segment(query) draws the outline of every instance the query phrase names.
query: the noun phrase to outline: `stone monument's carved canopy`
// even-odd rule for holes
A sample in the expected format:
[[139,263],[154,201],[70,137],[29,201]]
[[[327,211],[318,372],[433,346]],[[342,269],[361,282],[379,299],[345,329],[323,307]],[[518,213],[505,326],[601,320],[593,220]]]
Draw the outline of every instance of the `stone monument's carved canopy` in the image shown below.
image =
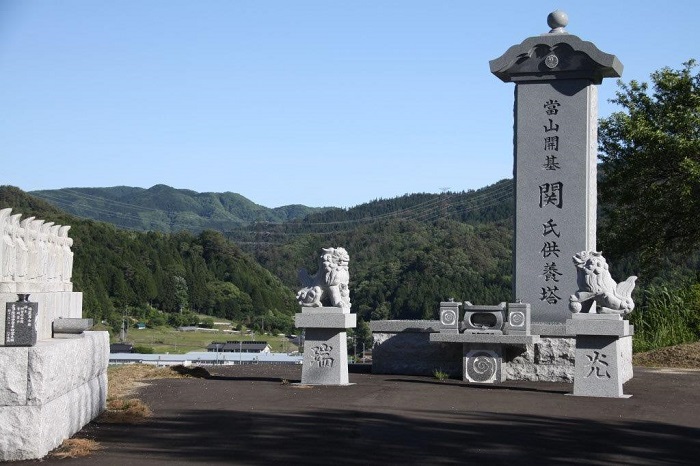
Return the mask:
[[593,44],[565,31],[564,27],[568,24],[568,18],[565,13],[558,10],[548,15],[548,24],[553,29],[548,33],[526,39],[520,44],[512,46],[500,57],[489,62],[491,72],[504,82],[537,81],[567,79],[589,79],[595,84],[600,84],[604,78],[621,77],[623,66],[616,56],[602,52]]

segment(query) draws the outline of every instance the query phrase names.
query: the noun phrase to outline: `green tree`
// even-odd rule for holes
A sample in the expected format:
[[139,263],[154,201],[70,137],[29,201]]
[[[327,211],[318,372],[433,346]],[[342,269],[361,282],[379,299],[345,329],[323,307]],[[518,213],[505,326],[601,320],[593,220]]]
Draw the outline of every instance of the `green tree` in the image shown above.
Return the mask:
[[690,59],[680,70],[664,68],[651,74],[652,93],[647,83],[632,81],[628,84],[619,82],[620,89],[612,101],[625,109],[601,120],[599,133],[600,157],[603,163],[600,188],[602,220],[601,225],[601,242],[606,250],[618,255],[637,251],[642,253],[643,262],[650,262],[667,252],[689,253],[700,247],[700,223],[697,219],[700,212],[700,74],[694,73],[695,61]]

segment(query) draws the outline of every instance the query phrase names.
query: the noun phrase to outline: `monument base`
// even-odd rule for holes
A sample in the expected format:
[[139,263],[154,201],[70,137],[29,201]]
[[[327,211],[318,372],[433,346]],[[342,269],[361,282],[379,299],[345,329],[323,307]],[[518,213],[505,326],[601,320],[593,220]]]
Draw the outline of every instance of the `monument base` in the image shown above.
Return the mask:
[[348,313],[345,309],[338,307],[323,307],[319,308],[302,308],[302,313],[295,314],[295,325],[299,328],[305,328],[304,351],[301,385],[349,385],[347,346],[347,328],[354,328],[356,324],[356,315]]
[[107,332],[85,332],[81,338],[59,340],[55,339],[41,340],[33,347],[0,347],[0,365],[3,369],[0,375],[0,461],[38,459],[43,457],[97,416],[106,408],[107,386],[107,368],[109,357],[109,338]]
[[[440,329],[440,322],[436,320],[386,320],[369,322],[374,338],[372,372],[378,374],[417,375],[432,376],[437,369],[454,377],[463,377],[463,354],[461,346],[445,342],[431,342],[431,335],[436,335]],[[532,333],[539,336],[539,341],[522,345],[505,346],[502,355],[502,369],[506,380],[512,380],[571,383],[574,381],[576,340],[572,335],[567,335],[565,324],[533,324]],[[621,357],[624,362],[621,373],[623,383],[632,378],[632,337],[621,337],[619,348]]]
[[632,395],[623,394],[623,383],[631,377],[632,368],[631,361],[627,361],[623,353],[624,342],[631,339],[632,330],[629,322],[616,315],[574,314],[572,319],[567,320],[567,332],[576,336],[576,360],[573,396],[628,398]]

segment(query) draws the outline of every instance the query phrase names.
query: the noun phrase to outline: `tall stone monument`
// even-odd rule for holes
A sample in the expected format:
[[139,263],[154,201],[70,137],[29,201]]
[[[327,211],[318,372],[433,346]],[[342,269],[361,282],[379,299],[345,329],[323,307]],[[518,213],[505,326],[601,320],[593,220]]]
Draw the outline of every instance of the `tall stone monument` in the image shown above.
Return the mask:
[[502,56],[490,62],[490,71],[503,81],[515,83],[515,123],[514,172],[516,196],[514,277],[514,298],[531,304],[532,324],[548,324],[563,327],[570,317],[568,297],[578,289],[575,270],[570,267],[570,258],[580,251],[596,250],[597,102],[597,86],[604,78],[621,76],[623,66],[615,56],[600,51],[595,45],[567,32],[568,16],[560,10],[548,15],[549,33],[529,38],[507,50]]
[[349,385],[347,349],[347,328],[354,328],[356,324],[356,315],[350,313],[349,280],[349,256],[345,248],[324,248],[319,259],[319,267],[317,273],[311,276],[303,268],[299,274],[304,288],[298,292],[297,299],[302,308],[302,312],[295,315],[295,323],[296,327],[305,329],[304,354],[301,383],[307,385]]

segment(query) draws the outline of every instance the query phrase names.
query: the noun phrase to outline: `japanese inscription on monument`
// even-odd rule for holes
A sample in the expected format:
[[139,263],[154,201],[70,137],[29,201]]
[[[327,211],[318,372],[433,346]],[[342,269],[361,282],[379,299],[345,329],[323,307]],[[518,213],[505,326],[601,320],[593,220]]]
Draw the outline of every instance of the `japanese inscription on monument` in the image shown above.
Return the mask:
[[5,346],[32,346],[36,344],[37,339],[36,320],[38,312],[38,303],[28,301],[29,294],[20,294],[17,302],[7,303],[6,308],[5,341]]
[[568,317],[568,298],[577,288],[576,275],[568,265],[568,259],[581,250],[595,250],[596,241],[597,111],[597,86],[604,77],[619,77],[623,67],[615,56],[601,52],[594,45],[564,31],[568,18],[561,12],[554,12],[547,20],[552,30],[547,34],[531,37],[512,47],[502,56],[490,62],[491,71],[504,82],[515,82],[515,151],[514,172],[516,196],[514,290],[514,298],[532,304],[532,323],[564,323]]

